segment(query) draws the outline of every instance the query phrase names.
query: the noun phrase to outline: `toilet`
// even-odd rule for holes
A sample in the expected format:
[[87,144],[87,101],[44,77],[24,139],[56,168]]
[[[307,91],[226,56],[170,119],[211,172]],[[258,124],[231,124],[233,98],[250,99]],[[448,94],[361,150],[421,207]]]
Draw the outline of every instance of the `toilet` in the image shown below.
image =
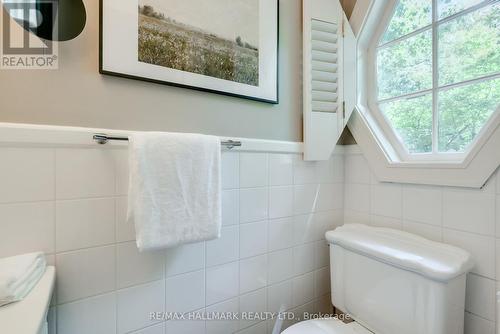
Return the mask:
[[54,266],[47,266],[43,275],[27,296],[23,300],[9,304],[0,307],[0,333],[17,334],[49,334],[48,315],[55,284],[56,271]]
[[336,308],[349,315],[355,322],[346,324],[337,319],[318,319],[301,322],[286,329],[282,334],[462,334],[464,330],[464,314],[466,275],[472,268],[473,264],[470,254],[463,250],[449,245],[430,241],[426,239],[406,232],[385,228],[379,228],[356,224],[347,224],[325,234],[330,247],[331,279],[331,289],[332,303]]

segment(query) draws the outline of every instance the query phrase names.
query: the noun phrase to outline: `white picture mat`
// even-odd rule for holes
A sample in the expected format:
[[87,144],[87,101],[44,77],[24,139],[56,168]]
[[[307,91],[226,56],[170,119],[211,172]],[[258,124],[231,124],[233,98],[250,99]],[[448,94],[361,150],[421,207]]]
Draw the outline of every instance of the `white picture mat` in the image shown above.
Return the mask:
[[277,23],[278,11],[277,1],[260,0],[259,7],[260,16],[259,33],[259,87],[255,86],[160,66],[144,63],[138,61],[138,1],[108,0],[102,0],[102,71],[130,76],[205,89],[271,101],[277,101],[277,67],[278,45],[278,27]]

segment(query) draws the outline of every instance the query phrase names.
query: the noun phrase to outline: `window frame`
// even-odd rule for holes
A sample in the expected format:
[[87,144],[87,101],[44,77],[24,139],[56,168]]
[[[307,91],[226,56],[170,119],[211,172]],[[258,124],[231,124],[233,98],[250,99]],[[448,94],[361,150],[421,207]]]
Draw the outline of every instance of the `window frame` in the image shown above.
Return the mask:
[[356,105],[350,117],[347,125],[357,143],[357,147],[365,157],[376,178],[381,182],[388,182],[408,184],[477,188],[482,188],[500,166],[500,115],[500,105],[489,123],[485,126],[472,145],[469,153],[461,160],[405,160],[395,148],[395,144],[399,142],[391,141],[381,126],[382,122],[376,119],[377,112],[370,107],[369,100],[375,82],[372,44],[375,33],[380,31],[381,21],[387,18],[388,7],[392,8],[395,0],[367,0],[357,1],[349,22],[356,36],[357,42],[357,80]]
[[[399,1],[395,0],[386,0],[387,4],[381,15],[379,22],[372,33],[365,57],[365,65],[369,74],[366,92],[367,107],[390,144],[401,161],[434,163],[439,162],[464,162],[468,156],[472,155],[484,139],[498,123],[498,118],[494,114],[499,112],[499,107],[482,127],[478,134],[463,152],[438,152],[439,132],[439,126],[438,93],[441,91],[490,80],[500,78],[500,73],[492,74],[456,83],[439,86],[438,57],[438,32],[439,26],[460,17],[474,12],[494,3],[495,1],[487,0],[444,18],[438,20],[438,0],[432,0],[432,19],[431,23],[407,34],[385,43],[380,42],[388,28]],[[378,98],[378,90],[377,55],[379,50],[418,35],[430,30],[432,38],[432,88],[420,91],[380,100]],[[397,132],[378,105],[382,101],[386,102],[399,100],[404,98],[421,96],[428,94],[432,95],[433,114],[432,135],[432,152],[420,153],[410,153],[398,136]]]

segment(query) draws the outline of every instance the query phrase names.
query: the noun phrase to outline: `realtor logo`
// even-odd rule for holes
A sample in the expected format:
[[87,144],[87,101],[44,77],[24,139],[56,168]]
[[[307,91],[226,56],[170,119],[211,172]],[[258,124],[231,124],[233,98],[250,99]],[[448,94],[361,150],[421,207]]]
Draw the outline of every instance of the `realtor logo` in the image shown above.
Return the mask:
[[56,20],[58,0],[0,0],[3,6],[1,28],[2,28],[1,39],[1,56],[0,69],[57,69],[58,63],[57,44],[50,40],[38,38],[36,34],[44,29],[50,29],[49,36],[57,36],[57,20]]

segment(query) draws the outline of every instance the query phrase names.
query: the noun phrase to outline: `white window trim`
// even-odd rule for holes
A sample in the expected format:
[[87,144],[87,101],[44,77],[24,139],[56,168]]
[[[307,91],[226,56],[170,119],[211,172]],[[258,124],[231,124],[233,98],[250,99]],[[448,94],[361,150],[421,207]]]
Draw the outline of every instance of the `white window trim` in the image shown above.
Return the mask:
[[[438,152],[437,144],[438,142],[438,119],[437,95],[439,91],[450,89],[473,83],[480,83],[491,79],[500,78],[500,73],[492,74],[461,82],[445,85],[440,87],[438,81],[439,79],[437,66],[438,46],[437,36],[438,26],[445,23],[478,10],[492,4],[492,1],[484,1],[471,7],[440,20],[437,19],[437,0],[432,0],[432,22],[429,24],[394,40],[385,43],[381,45],[379,43],[386,31],[389,23],[392,18],[398,2],[397,0],[389,1],[383,16],[377,28],[374,32],[368,49],[370,61],[370,69],[373,73],[373,88],[369,90],[368,101],[369,108],[374,111],[374,115],[391,142],[401,157],[405,161],[463,161],[476,145],[478,138],[484,133],[480,132],[476,138],[472,141],[464,152]],[[377,52],[381,49],[428,31],[432,33],[432,46],[433,68],[432,87],[424,90],[381,100],[378,99],[377,73]],[[432,152],[426,153],[409,153],[398,138],[394,129],[390,126],[390,122],[379,108],[378,104],[382,101],[391,101],[400,99],[406,97],[415,97],[430,94],[432,94],[433,106]],[[488,127],[493,118],[492,116],[482,128]]]
[[382,181],[408,183],[472,187],[478,188],[483,186],[487,180],[500,164],[500,115],[497,111],[486,124],[465,153],[444,153],[437,155],[426,154],[418,155],[409,154],[397,138],[392,128],[388,122],[380,119],[383,115],[376,106],[376,93],[375,50],[374,45],[378,45],[378,37],[384,32],[386,25],[380,21],[388,21],[392,16],[395,0],[359,0],[354,10],[350,22],[353,26],[353,30],[358,33],[358,102],[354,113],[348,125],[360,147],[377,175]]

